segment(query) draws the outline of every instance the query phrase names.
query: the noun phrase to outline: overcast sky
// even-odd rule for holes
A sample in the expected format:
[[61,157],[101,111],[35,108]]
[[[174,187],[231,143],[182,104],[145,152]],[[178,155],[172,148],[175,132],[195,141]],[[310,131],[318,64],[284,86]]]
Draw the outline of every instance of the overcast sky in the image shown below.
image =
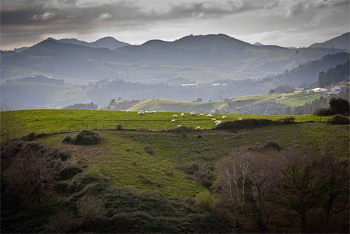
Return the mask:
[[141,44],[152,39],[159,39],[167,41],[172,41],[191,34],[198,35],[223,33],[235,38],[251,43],[259,42],[265,44],[273,44],[288,47],[292,46],[297,47],[308,46],[313,43],[325,41],[349,31],[350,10],[349,6],[350,0],[224,0],[131,0],[122,1],[110,0],[1,0],[1,50],[34,45],[50,36],[56,39],[73,38],[90,42],[106,36],[112,36],[118,40],[133,44]]

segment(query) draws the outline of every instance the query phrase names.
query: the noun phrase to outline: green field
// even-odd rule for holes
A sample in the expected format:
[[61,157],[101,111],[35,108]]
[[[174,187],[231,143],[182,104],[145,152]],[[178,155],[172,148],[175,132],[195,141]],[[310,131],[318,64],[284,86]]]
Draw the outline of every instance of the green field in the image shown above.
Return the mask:
[[[140,115],[136,112],[116,111],[78,110],[64,110],[46,109],[44,110],[25,110],[1,112],[1,119],[6,120],[17,119],[21,126],[21,135],[25,135],[32,132],[37,133],[54,133],[72,131],[76,131],[84,129],[116,129],[118,125],[122,125],[124,129],[166,130],[177,128],[178,125],[189,127],[195,127],[200,126],[201,129],[210,129],[215,127],[214,121],[209,117],[196,115],[192,116],[186,112],[184,117],[180,117],[181,112],[159,112],[150,114]],[[245,119],[250,118],[275,120],[286,117],[285,115],[249,115],[227,114],[214,114],[214,119],[225,121],[232,121],[241,118]],[[311,121],[320,122],[328,121],[328,117],[321,117],[309,115],[303,115],[301,116],[294,116],[297,122],[307,122]],[[1,128],[5,127],[7,121],[1,121]],[[174,113],[178,115],[178,119],[173,117]],[[221,119],[225,115],[227,119]],[[174,118],[175,122],[170,121]]]

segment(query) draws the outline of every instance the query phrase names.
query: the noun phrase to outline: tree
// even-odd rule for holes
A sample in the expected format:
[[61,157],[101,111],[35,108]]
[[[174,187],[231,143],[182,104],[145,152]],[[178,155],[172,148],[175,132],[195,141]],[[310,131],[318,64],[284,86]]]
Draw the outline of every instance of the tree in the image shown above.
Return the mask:
[[348,101],[341,98],[332,98],[329,102],[330,107],[333,113],[334,112],[336,114],[349,115],[349,110],[350,108],[349,103]]

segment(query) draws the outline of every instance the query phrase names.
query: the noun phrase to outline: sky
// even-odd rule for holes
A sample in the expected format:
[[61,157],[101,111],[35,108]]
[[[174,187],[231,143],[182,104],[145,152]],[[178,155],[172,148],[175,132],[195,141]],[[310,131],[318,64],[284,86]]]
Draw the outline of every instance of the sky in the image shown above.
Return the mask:
[[276,45],[287,47],[306,47],[316,42],[322,42],[350,31],[350,0],[157,0],[126,0],[122,1],[112,0],[1,0],[1,36],[0,44],[1,50],[10,50],[21,47],[33,45],[49,37],[57,39],[70,38],[91,42],[107,36],[112,36],[118,40],[132,44],[141,44],[149,40],[156,39],[167,41],[173,41],[188,35],[224,34],[253,44],[258,41],[263,44]]

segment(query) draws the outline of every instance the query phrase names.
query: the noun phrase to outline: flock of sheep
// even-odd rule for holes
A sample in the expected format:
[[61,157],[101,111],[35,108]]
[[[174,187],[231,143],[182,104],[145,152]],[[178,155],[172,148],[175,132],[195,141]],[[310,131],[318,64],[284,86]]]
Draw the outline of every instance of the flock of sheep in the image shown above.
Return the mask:
[[[211,118],[212,121],[214,121],[215,125],[218,125],[222,123],[222,120],[216,120],[212,114],[207,114],[206,117]],[[139,112],[138,110],[138,115],[140,115],[156,113],[156,111],[146,111],[140,110]],[[176,122],[175,118],[178,118],[178,115],[174,114],[173,117],[173,119],[171,119],[171,122]],[[190,112],[189,115],[191,116],[195,116],[197,115],[196,112]],[[185,117],[185,113],[181,113],[180,117]],[[197,125],[196,130],[201,130],[200,126],[198,126]],[[227,118],[226,116],[222,116],[222,119],[226,119]],[[199,116],[204,116],[204,114],[202,113],[200,113]],[[182,127],[182,125],[178,125],[178,128]],[[238,118],[238,120],[242,120],[242,118]],[[127,112],[132,112],[128,110]]]

